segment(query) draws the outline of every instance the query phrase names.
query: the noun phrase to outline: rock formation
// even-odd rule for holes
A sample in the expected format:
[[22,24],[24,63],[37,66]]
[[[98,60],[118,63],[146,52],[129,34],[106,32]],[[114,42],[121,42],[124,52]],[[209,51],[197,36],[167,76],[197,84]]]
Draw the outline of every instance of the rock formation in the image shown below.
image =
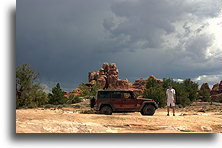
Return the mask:
[[64,91],[64,97],[68,97],[69,93],[68,91]]
[[210,92],[211,95],[218,94],[219,92],[219,83],[218,83],[214,85],[213,86],[213,87],[211,91]]
[[142,78],[141,78],[137,80],[135,80],[135,81],[132,85],[131,89],[135,92],[139,93],[143,93],[143,91],[144,91],[146,87],[146,83],[148,79],[152,77],[153,78],[155,79],[158,84],[162,84],[163,82],[155,77],[156,76],[151,75],[150,77],[146,79]]
[[75,89],[70,93],[73,93],[75,95],[80,95],[82,93],[81,89],[77,88]]
[[64,91],[64,97],[67,97],[71,94],[75,95],[79,95],[83,92],[78,88],[75,88],[72,92]]
[[139,78],[141,79],[135,80],[135,81],[132,85],[131,90],[132,90],[136,93],[143,93],[143,91],[144,91],[146,87],[146,83],[147,79]]
[[222,102],[222,81],[221,79],[220,83],[218,83],[214,85],[213,86],[213,87],[210,93],[211,93],[211,99],[214,101],[218,102]]
[[[133,83],[129,82],[127,79],[123,80],[119,79],[118,76],[119,72],[117,67],[115,63],[107,64],[109,63],[103,63],[102,67],[99,71],[91,72],[88,73],[88,79],[90,84],[100,83],[101,87],[101,89],[108,89],[106,88],[113,89],[124,89],[133,90],[134,92],[141,93],[145,90],[146,86],[146,83],[147,79],[140,78]],[[149,77],[153,77],[157,82],[157,83],[162,84],[162,81],[158,79],[154,76],[153,75]]]
[[139,89],[144,90],[146,87],[146,83],[147,79],[141,78],[137,80],[136,79],[132,86],[132,88],[137,89]]
[[126,80],[122,80],[118,78],[118,74],[119,72],[115,63],[107,64],[109,63],[103,63],[102,67],[99,71],[91,72],[88,73],[88,77],[89,83],[94,84],[98,82],[101,86],[101,89],[108,89],[106,88],[115,89],[129,89],[129,88],[131,85],[131,83]]

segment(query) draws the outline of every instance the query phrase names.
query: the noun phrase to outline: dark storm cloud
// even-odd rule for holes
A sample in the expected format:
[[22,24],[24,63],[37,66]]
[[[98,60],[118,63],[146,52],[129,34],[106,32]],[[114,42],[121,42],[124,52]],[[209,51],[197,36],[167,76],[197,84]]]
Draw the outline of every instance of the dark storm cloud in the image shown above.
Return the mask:
[[[99,64],[94,62],[96,55],[94,55],[93,50],[100,39],[103,38],[103,32],[101,22],[106,14],[104,9],[106,7],[102,1],[63,1],[51,1],[53,0],[35,1],[22,0],[18,2],[17,17],[17,64],[29,63],[38,71],[40,72],[41,78],[45,81],[55,81],[65,83],[62,86],[71,88],[74,83],[78,84],[83,81],[87,81],[87,72],[97,65]],[[102,60],[98,63],[101,64]]]
[[[197,76],[203,73],[219,72],[220,57],[214,57],[214,60],[206,58],[206,50],[212,46],[214,36],[211,34],[202,32],[208,24],[204,21],[207,19],[218,16],[220,9],[220,7],[214,3],[220,3],[220,1],[209,1],[205,2],[199,1],[192,2],[188,1],[164,1],[160,0],[152,1],[134,1],[133,2],[125,1],[113,4],[111,7],[114,17],[118,18],[123,21],[120,23],[111,17],[104,20],[104,28],[108,30],[111,35],[109,36],[112,40],[117,39],[116,44],[124,40],[126,44],[121,48],[117,48],[119,52],[126,51],[135,51],[138,53],[129,54],[124,53],[119,55],[119,63],[126,59],[136,59],[133,61],[123,62],[124,66],[122,67],[128,67],[127,69],[133,69],[129,68],[134,66],[133,70],[128,74],[146,76],[153,73],[158,76],[163,77],[190,77]],[[172,38],[171,42],[179,41],[174,47],[168,48],[164,46],[164,37],[171,34],[175,34],[176,38]],[[182,25],[183,31],[178,30],[178,25]],[[125,59],[121,60],[121,55],[125,55]],[[141,49],[148,50],[143,52]]]
[[210,58],[206,58],[206,50],[212,46],[214,42],[214,35],[205,31],[208,26],[205,20],[210,18],[217,17],[220,11],[219,5],[222,3],[218,0],[197,1],[165,0],[153,0],[149,1],[145,0],[132,1],[84,0],[19,0],[17,4],[16,33],[17,55],[16,59],[17,65],[28,63],[40,73],[41,81],[51,86],[56,82],[60,82],[62,86],[68,90],[77,87],[80,82],[87,82],[87,72],[98,70],[103,62],[116,62],[119,69],[121,78],[129,78],[130,82],[140,77],[147,77],[152,74],[160,78],[167,77],[181,78],[194,77],[205,74],[217,74],[220,70],[220,61],[218,57],[214,56]]
[[[218,11],[220,7],[214,5],[214,3],[199,2],[194,5],[185,1],[176,1],[178,0],[172,1],[160,0],[150,1],[143,0],[136,2],[131,2],[126,1],[118,3],[113,4],[111,8],[113,13],[118,17],[125,18],[125,21],[119,24],[115,29],[111,29],[115,23],[111,20],[105,20],[104,27],[109,30],[113,37],[126,36],[124,37],[129,38],[127,44],[135,48],[132,44],[134,45],[143,41],[142,43],[145,44],[145,47],[154,48],[160,48],[161,44],[163,41],[162,36],[166,34],[171,34],[169,33],[175,32],[175,27],[174,23],[180,21],[188,21],[192,22],[195,17],[201,16],[200,20],[201,19],[205,19],[214,16],[218,15]],[[186,31],[189,31],[187,26]],[[187,22],[184,23],[187,24]]]

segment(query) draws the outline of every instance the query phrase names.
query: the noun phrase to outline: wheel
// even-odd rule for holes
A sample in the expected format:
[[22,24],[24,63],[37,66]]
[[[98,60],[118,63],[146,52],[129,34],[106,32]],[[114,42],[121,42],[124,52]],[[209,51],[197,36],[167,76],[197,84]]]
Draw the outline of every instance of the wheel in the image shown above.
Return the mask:
[[146,115],[151,116],[155,113],[155,107],[153,105],[149,104],[147,105],[145,105],[142,110],[141,113],[142,115]]
[[109,106],[104,106],[100,109],[100,113],[103,114],[108,115],[112,115],[112,108]]

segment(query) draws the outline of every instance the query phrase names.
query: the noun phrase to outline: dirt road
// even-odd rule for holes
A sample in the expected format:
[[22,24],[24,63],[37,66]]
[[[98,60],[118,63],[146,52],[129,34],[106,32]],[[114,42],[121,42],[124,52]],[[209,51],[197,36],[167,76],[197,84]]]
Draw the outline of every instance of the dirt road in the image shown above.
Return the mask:
[[143,116],[139,113],[115,113],[112,115],[90,114],[83,114],[79,113],[72,109],[58,109],[54,110],[50,109],[43,109],[40,108],[36,109],[22,109],[16,110],[16,133],[167,133],[202,132],[218,133],[222,132],[222,116],[221,112],[211,112],[203,113],[197,112],[177,111],[176,116],[166,116],[166,112],[165,109],[158,109],[154,116]]

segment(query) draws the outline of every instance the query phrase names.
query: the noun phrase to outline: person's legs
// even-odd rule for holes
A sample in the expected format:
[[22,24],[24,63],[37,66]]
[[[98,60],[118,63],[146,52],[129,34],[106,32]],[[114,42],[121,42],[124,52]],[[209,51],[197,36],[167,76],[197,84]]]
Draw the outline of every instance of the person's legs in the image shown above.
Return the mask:
[[175,115],[175,103],[172,103],[173,115],[174,117]]
[[169,116],[169,110],[170,106],[167,106],[167,116]]
[[170,103],[169,99],[168,101],[167,99],[167,116],[169,116]]
[[173,112],[173,116],[175,116],[175,106],[172,106]]

